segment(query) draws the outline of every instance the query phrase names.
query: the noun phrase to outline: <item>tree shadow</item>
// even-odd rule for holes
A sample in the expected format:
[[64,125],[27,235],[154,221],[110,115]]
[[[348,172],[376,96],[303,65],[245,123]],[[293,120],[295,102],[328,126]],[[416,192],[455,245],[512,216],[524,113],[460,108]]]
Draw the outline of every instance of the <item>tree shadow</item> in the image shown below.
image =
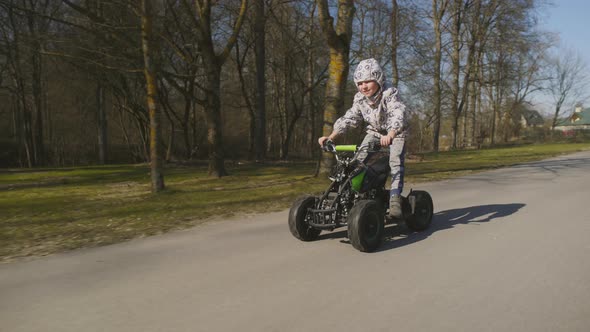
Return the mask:
[[587,166],[590,162],[590,158],[579,157],[581,158],[572,158],[560,159],[548,160],[534,161],[511,166],[517,168],[540,168],[552,172],[556,170],[567,168],[583,168]]
[[[377,252],[389,250],[405,246],[424,240],[436,232],[443,230],[452,228],[459,224],[469,224],[478,225],[498,219],[509,216],[519,211],[526,204],[518,203],[512,203],[510,204],[497,204],[483,205],[442,211],[434,214],[432,224],[427,230],[420,232],[413,231],[406,227],[404,223],[387,225],[385,231],[383,243]],[[347,237],[347,229],[334,232],[321,234],[320,239],[340,239],[340,242],[351,244]]]
[[[564,159],[547,160],[528,162],[507,167],[514,170],[519,170],[522,172],[515,172],[505,173],[500,177],[491,177],[484,174],[474,174],[463,178],[464,180],[471,181],[479,181],[487,183],[494,183],[498,184],[515,181],[521,179],[526,179],[527,182],[542,182],[559,177],[564,174],[564,172],[574,169],[588,169],[588,165],[590,165],[590,158],[570,158]],[[530,175],[532,171],[533,176]]]

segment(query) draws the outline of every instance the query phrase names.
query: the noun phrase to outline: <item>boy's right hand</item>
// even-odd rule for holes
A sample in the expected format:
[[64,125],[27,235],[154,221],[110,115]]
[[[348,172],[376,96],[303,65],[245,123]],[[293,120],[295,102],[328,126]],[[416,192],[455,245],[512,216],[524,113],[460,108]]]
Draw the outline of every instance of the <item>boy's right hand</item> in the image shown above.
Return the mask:
[[325,141],[329,139],[329,137],[325,136],[320,137],[318,140],[318,142],[321,148],[322,146],[323,148]]

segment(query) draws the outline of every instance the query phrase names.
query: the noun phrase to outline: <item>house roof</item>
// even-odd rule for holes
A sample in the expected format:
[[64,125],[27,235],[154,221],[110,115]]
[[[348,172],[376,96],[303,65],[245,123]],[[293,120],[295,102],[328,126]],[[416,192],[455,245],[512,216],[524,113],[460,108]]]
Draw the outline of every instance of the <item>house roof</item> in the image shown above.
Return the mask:
[[535,110],[524,110],[522,114],[522,115],[525,119],[528,125],[543,125],[544,123],[544,119],[540,114],[540,113]]
[[583,125],[590,125],[590,108],[586,108],[579,112],[575,112],[569,117],[561,120],[557,125],[560,126],[571,126],[571,127]]

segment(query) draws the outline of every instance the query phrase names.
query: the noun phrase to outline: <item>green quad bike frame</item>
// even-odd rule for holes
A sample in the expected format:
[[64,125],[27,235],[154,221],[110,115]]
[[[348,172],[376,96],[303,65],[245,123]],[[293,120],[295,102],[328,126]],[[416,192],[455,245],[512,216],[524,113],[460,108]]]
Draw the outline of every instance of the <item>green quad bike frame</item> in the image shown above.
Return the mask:
[[[373,252],[381,246],[383,240],[385,223],[396,223],[405,222],[408,228],[414,231],[423,231],[430,226],[433,215],[433,202],[429,192],[417,190],[412,191],[406,196],[402,196],[402,219],[388,219],[389,192],[385,187],[386,180],[390,172],[388,150],[381,149],[378,144],[356,145],[337,145],[328,140],[324,145],[323,150],[335,154],[336,164],[329,177],[332,182],[324,193],[319,196],[307,195],[298,198],[291,207],[288,218],[289,229],[293,236],[302,241],[312,241],[317,239],[323,230],[332,231],[341,227],[347,227],[349,240],[353,247],[362,252]],[[361,151],[368,152],[364,162],[357,160]]]

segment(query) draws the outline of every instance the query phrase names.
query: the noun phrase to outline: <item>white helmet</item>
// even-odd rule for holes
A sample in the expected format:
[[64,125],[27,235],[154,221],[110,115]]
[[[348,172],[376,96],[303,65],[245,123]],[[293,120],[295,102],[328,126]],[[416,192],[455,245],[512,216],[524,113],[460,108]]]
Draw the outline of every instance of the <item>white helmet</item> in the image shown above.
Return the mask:
[[383,72],[378,62],[373,58],[363,60],[358,64],[356,69],[354,73],[354,81],[357,86],[359,82],[369,81],[373,80],[377,82],[381,88],[382,86],[383,88],[384,78]]

